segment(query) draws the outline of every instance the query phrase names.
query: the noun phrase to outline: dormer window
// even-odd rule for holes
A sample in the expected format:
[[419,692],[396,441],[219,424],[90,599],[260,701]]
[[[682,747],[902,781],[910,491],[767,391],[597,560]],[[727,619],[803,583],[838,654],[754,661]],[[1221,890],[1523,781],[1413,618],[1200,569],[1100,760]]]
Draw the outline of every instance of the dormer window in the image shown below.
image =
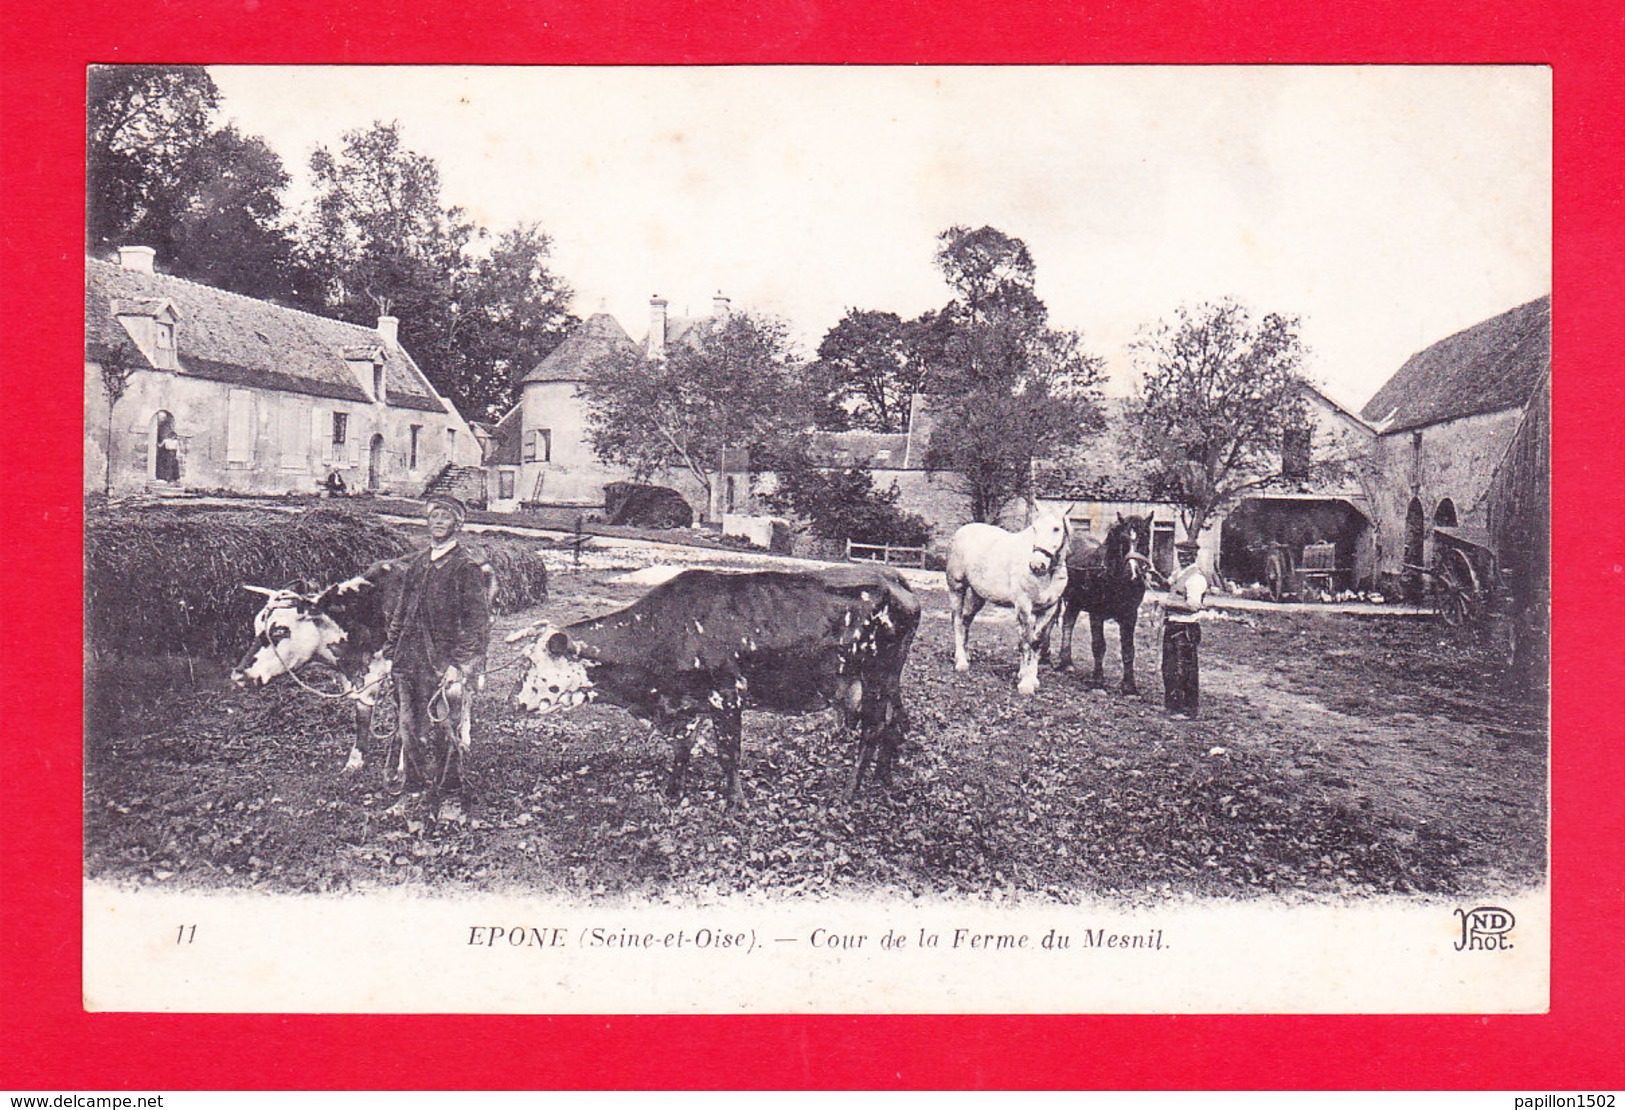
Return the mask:
[[354,376],[358,387],[368,392],[374,403],[384,403],[386,399],[386,357],[383,348],[375,343],[344,347],[341,354]]
[[115,299],[112,304],[113,312],[136,346],[155,368],[166,370],[178,369],[175,332],[178,317],[173,305],[165,298],[140,298],[136,299]]

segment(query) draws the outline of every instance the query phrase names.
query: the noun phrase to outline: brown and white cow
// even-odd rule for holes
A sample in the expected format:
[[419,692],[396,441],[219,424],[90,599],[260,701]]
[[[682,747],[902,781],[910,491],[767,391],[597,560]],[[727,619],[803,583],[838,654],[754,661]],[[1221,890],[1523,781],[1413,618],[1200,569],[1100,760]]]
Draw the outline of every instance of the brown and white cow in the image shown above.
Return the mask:
[[529,665],[516,699],[523,707],[545,714],[592,700],[620,706],[672,738],[673,761],[667,792],[678,797],[698,727],[708,720],[714,726],[729,804],[737,800],[742,711],[747,706],[797,714],[834,706],[844,731],[857,734],[858,750],[849,791],[855,794],[872,763],[880,780],[888,779],[907,723],[899,684],[920,616],[919,604],[899,574],[882,568],[838,567],[819,572],[724,573],[691,569],[660,585],[627,609],[562,627],[534,626],[508,636],[509,642],[535,635],[525,652]]
[[[310,595],[249,585],[244,588],[265,596],[267,601],[255,618],[255,642],[231,672],[231,681],[244,688],[261,686],[284,674],[293,674],[310,663],[323,664],[339,674],[344,694],[355,702],[355,732],[344,773],[354,773],[364,766],[363,744],[369,739],[372,721],[391,663],[382,653],[387,641],[388,617],[402,595],[406,559],[376,561],[361,573]],[[483,674],[471,685],[460,683],[444,688],[446,721],[460,752],[467,752],[470,741],[472,691],[484,689]],[[408,714],[398,713],[399,726],[386,752],[386,781],[394,790],[406,785]],[[495,601],[498,585],[492,566],[481,562],[489,599]]]
[[353,774],[364,765],[363,749],[390,664],[381,654],[387,637],[387,615],[400,593],[402,562],[382,559],[355,576],[310,595],[249,585],[244,587],[267,598],[254,620],[255,641],[231,673],[231,681],[244,689],[261,686],[284,674],[292,674],[312,663],[325,665],[340,675],[342,690],[355,704],[355,733],[344,772]]

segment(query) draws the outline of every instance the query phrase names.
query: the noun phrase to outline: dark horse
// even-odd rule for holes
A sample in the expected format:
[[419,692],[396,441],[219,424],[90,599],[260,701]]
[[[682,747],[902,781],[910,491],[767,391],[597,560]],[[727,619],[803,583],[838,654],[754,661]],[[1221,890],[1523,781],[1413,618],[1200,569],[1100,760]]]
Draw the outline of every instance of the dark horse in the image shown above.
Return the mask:
[[1146,517],[1119,517],[1101,543],[1085,535],[1074,536],[1067,553],[1068,583],[1062,602],[1061,641],[1056,668],[1065,671],[1072,666],[1071,649],[1074,627],[1080,612],[1089,611],[1094,665],[1091,684],[1104,684],[1103,661],[1106,648],[1105,621],[1116,620],[1119,629],[1123,671],[1122,692],[1131,694],[1138,693],[1134,675],[1134,633],[1138,610],[1146,589],[1146,573],[1156,574],[1148,558],[1139,551],[1151,531]]

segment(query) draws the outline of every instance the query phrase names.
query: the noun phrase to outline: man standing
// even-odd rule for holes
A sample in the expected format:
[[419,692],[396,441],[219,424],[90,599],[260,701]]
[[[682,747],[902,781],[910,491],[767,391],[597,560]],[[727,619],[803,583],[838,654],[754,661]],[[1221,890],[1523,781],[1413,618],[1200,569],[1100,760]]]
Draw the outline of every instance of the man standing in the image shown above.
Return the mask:
[[1166,707],[1175,720],[1187,720],[1197,716],[1199,699],[1198,649],[1200,642],[1200,620],[1206,615],[1204,602],[1209,582],[1198,566],[1199,544],[1187,541],[1176,545],[1179,568],[1169,582],[1162,646],[1162,667]]
[[424,509],[431,545],[408,562],[400,598],[390,615],[386,650],[398,690],[401,741],[405,749],[405,775],[399,782],[392,764],[392,788],[432,787],[435,795],[445,794],[439,815],[444,819],[461,818],[462,756],[469,743],[469,699],[483,671],[490,630],[490,605],[485,572],[481,563],[459,544],[458,536],[467,510],[454,496],[436,493],[425,500]]

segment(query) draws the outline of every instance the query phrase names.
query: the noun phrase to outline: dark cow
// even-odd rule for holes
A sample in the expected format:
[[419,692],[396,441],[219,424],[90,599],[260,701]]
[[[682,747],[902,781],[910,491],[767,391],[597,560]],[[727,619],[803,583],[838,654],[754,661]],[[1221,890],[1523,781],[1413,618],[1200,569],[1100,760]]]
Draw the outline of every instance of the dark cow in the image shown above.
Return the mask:
[[[344,771],[351,774],[364,766],[363,744],[368,741],[372,720],[391,662],[381,654],[387,640],[388,616],[401,596],[407,559],[379,560],[359,574],[311,595],[257,586],[244,586],[268,599],[255,618],[255,642],[229,676],[238,687],[259,687],[284,674],[293,674],[310,663],[325,665],[339,674],[344,694],[355,702],[355,735]],[[448,690],[447,721],[460,750],[467,751],[470,728],[470,698]],[[391,787],[400,787],[406,778],[404,737],[397,735],[389,747],[386,775]],[[498,586],[490,564],[481,562],[489,595],[494,600]],[[474,689],[483,689],[483,674],[477,678]]]
[[244,587],[268,599],[254,620],[255,642],[231,673],[231,680],[240,687],[259,687],[281,675],[294,673],[311,663],[325,664],[340,675],[344,692],[354,701],[356,730],[345,771],[352,774],[364,765],[362,745],[368,739],[374,710],[390,665],[381,655],[387,633],[387,615],[400,593],[404,562],[385,560],[374,563],[361,573],[311,595],[256,586]]
[[817,572],[722,573],[690,569],[654,589],[628,609],[561,628],[537,625],[507,637],[511,641],[537,634],[525,653],[530,664],[516,699],[523,707],[544,713],[596,700],[620,706],[672,738],[673,758],[667,793],[678,798],[697,729],[707,718],[714,726],[729,804],[737,800],[742,708],[749,706],[796,713],[834,706],[845,732],[857,734],[858,750],[849,791],[855,794],[871,764],[881,782],[889,777],[906,724],[899,682],[920,617],[920,606],[899,574],[882,568],[837,567]]

